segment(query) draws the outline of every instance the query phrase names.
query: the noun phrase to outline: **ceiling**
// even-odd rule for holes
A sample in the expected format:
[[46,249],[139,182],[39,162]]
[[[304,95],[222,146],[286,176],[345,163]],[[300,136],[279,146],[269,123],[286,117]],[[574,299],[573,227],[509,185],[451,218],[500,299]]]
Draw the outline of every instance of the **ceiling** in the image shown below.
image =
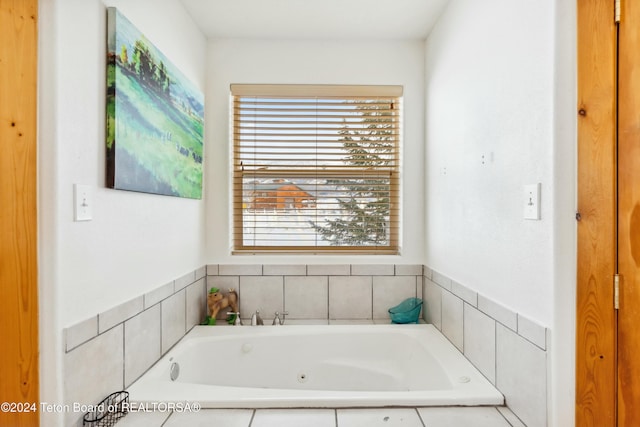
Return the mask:
[[357,40],[390,39],[425,39],[449,0],[182,0],[183,4],[198,26],[208,38],[299,39],[353,39]]

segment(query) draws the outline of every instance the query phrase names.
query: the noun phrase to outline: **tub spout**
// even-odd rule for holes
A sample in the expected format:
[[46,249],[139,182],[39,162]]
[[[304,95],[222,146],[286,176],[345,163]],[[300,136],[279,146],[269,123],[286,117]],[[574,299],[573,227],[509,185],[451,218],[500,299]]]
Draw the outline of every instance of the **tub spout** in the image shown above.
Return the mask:
[[260,317],[259,310],[256,310],[254,314],[252,315],[251,320],[251,325],[253,326],[262,325],[264,324],[262,318]]

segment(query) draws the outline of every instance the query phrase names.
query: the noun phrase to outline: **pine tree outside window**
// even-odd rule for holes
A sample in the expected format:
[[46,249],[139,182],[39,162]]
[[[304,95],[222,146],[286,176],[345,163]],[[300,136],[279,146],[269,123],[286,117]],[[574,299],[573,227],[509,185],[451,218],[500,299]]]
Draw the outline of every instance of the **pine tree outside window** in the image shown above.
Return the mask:
[[399,167],[402,115],[402,86],[263,85],[232,85],[233,177],[233,253],[330,253],[399,254],[400,191]]

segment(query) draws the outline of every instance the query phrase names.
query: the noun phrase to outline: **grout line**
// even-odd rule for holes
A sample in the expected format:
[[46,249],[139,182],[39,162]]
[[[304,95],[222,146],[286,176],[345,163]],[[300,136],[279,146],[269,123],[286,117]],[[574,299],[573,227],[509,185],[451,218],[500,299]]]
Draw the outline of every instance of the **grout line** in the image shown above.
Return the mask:
[[160,427],[164,427],[171,417],[173,416],[174,412],[172,411],[163,422]]
[[327,305],[326,314],[327,324],[329,324],[330,314],[330,287],[329,283],[330,281],[329,276],[326,276],[327,301]]
[[494,407],[494,408],[506,422],[507,425],[511,427],[513,427],[513,426],[501,411],[496,407]]
[[253,410],[249,423],[247,427],[251,427],[252,424],[256,414],[256,411],[258,410],[254,409]]
[[[494,337],[495,345],[494,372],[494,381],[493,385],[497,388],[498,380],[498,353],[499,355],[498,348],[498,326],[494,324]],[[505,401],[502,403],[506,405],[506,398],[505,396]],[[504,398],[504,394],[503,392],[503,396]]]
[[126,343],[125,326],[125,322],[122,323],[122,324],[122,347],[123,345],[122,352],[122,389],[123,391],[126,387],[126,357],[125,359],[126,349],[125,347]]
[[[282,312],[288,311],[285,304],[286,304],[285,293],[286,295],[285,276],[284,274],[282,277]],[[283,314],[283,318],[285,317]]]
[[163,350],[163,341],[164,336],[163,325],[163,304],[162,303],[164,300],[159,303],[160,305],[160,323],[159,327],[160,331],[160,359],[164,355]]
[[419,412],[417,407],[413,409],[416,411],[416,412],[420,421],[421,422],[423,427],[426,427],[426,425],[420,414],[420,412]]
[[338,427],[339,427],[338,424],[338,419],[337,408],[334,408],[334,412],[335,426]]
[[369,317],[373,322],[374,312],[374,291],[373,280],[373,276],[370,276],[370,280],[371,298],[371,306],[370,317]]
[[185,334],[186,336],[187,330],[187,325],[188,321],[187,321],[189,309],[188,311],[188,296],[187,298],[188,293],[187,290],[190,285],[192,284],[188,285],[184,288],[184,323],[183,338]]

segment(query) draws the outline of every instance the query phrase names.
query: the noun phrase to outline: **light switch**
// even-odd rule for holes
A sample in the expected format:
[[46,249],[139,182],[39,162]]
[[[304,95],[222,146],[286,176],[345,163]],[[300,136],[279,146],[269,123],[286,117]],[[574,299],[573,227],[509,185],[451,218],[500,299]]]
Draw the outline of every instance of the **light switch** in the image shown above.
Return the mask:
[[535,184],[524,185],[523,201],[524,215],[524,219],[539,220],[541,219],[540,210],[540,195],[541,183]]
[[87,185],[74,184],[74,221],[90,221],[92,218],[92,202],[91,187]]

